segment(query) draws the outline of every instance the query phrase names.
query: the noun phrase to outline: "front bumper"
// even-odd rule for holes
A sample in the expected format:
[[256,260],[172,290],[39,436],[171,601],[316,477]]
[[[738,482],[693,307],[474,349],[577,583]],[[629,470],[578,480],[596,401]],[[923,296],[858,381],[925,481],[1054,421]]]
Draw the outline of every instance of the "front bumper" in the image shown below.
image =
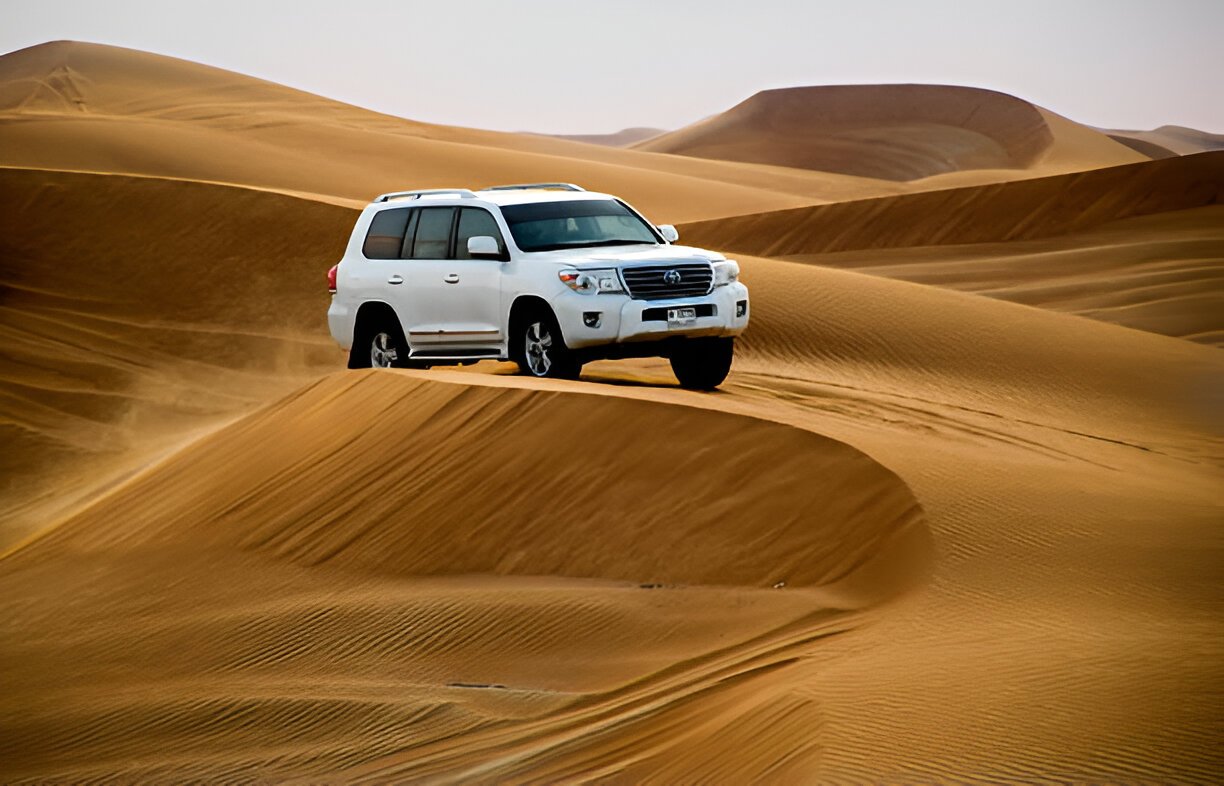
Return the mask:
[[[747,326],[750,313],[747,288],[739,282],[717,287],[705,296],[652,300],[634,299],[625,294],[611,295],[607,294],[585,295],[573,292],[561,293],[552,304],[561,325],[567,347],[578,349],[613,343],[647,342],[676,338],[718,336],[727,337],[739,335]],[[651,319],[660,309],[713,306],[699,310],[713,313],[697,317],[692,323],[679,327],[670,327],[666,319]],[[584,315],[599,313],[599,322],[596,327],[585,324]],[[742,302],[743,314],[736,315]]]

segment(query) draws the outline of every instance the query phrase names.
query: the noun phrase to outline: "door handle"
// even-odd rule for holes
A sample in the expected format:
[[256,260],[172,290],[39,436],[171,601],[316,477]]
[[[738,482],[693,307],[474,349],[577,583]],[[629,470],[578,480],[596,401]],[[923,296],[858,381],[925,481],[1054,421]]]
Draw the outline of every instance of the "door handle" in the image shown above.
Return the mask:
[[452,284],[459,283],[460,278],[457,273],[451,273],[444,278],[445,283]]
[[401,275],[396,274],[388,277],[388,283],[395,285],[402,284],[404,279]]

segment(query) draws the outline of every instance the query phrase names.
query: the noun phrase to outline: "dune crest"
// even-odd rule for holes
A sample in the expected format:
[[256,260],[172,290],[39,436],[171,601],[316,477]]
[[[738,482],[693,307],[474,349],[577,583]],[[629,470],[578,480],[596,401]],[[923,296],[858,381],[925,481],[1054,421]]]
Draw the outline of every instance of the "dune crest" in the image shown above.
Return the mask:
[[[921,523],[920,509],[895,476],[857,452],[803,431],[708,412],[616,399],[431,383],[395,373],[334,374],[260,415],[252,416],[189,448],[40,540],[33,552],[57,544],[77,550],[185,543],[265,551],[303,563],[365,568],[400,576],[487,574],[545,575],[657,583],[803,586],[829,584],[853,572],[900,532]],[[760,530],[742,523],[757,516],[773,524]],[[708,444],[717,444],[725,459],[711,462]],[[639,452],[648,435],[660,444]],[[591,482],[591,468],[598,467],[604,480]]]

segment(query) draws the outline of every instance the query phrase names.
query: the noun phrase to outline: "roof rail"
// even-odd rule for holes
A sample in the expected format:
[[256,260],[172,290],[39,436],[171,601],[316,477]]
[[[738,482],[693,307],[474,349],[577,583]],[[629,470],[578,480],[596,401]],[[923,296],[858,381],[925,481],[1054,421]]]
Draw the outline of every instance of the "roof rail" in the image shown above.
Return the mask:
[[429,189],[386,193],[374,198],[373,203],[385,202],[394,199],[418,199],[423,196],[436,195],[453,195],[462,198],[478,198],[476,194],[469,189],[461,188],[445,188],[441,189]]
[[483,188],[482,191],[525,190],[561,190],[582,192],[586,190],[574,184],[553,182],[551,183],[539,183],[523,184],[505,185]]

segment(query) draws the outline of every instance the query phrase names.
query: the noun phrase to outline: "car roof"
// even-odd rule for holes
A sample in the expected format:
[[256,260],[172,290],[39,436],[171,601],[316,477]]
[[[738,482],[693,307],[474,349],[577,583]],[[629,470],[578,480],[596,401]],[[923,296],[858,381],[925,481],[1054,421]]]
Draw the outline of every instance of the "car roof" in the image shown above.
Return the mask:
[[528,188],[508,190],[487,190],[473,191],[463,188],[452,189],[433,189],[418,196],[413,192],[402,192],[402,195],[388,195],[386,199],[381,198],[370,204],[404,206],[405,202],[422,205],[432,204],[461,205],[470,202],[473,198],[500,206],[552,202],[618,199],[615,196],[600,192],[563,190],[544,188],[534,189]]
[[485,190],[477,192],[478,198],[500,205],[509,205],[544,202],[581,201],[596,199],[613,199],[617,198],[605,193],[586,191],[569,191],[542,189],[518,189],[516,190]]

